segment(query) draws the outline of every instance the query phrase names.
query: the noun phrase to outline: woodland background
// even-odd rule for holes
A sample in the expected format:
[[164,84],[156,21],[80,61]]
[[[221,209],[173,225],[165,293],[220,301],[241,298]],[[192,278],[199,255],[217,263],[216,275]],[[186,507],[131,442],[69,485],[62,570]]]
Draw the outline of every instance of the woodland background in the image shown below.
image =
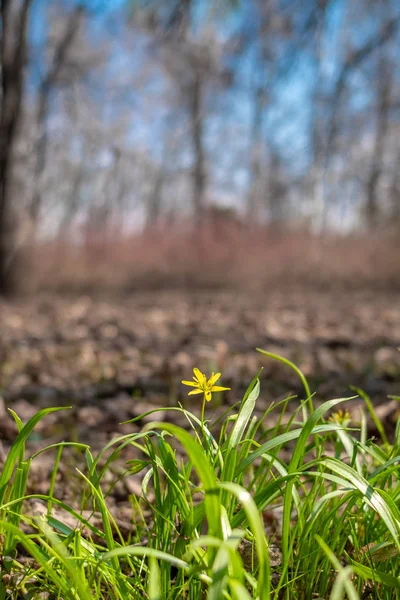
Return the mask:
[[0,215],[0,282],[4,293],[16,287],[28,289],[140,289],[144,287],[239,286],[245,283],[263,287],[275,277],[330,282],[334,276],[347,282],[399,283],[397,252],[400,208],[400,5],[394,0],[189,0],[1,0]]

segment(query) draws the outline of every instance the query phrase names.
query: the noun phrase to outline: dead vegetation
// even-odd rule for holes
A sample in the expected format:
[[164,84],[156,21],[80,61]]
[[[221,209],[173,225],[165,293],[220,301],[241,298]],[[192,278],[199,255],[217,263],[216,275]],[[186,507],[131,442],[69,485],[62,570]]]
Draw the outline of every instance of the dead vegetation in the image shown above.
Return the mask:
[[244,293],[255,290],[268,293],[272,287],[305,286],[332,288],[342,286],[345,294],[349,289],[383,287],[397,290],[400,285],[400,269],[398,260],[400,244],[396,231],[377,232],[372,235],[328,236],[317,238],[304,231],[280,231],[265,227],[249,230],[239,220],[214,217],[197,227],[192,222],[160,226],[136,235],[125,237],[106,230],[85,236],[76,244],[61,239],[37,246],[30,252],[22,285],[33,291],[88,293],[109,292],[114,293],[172,289],[195,290],[235,289]]

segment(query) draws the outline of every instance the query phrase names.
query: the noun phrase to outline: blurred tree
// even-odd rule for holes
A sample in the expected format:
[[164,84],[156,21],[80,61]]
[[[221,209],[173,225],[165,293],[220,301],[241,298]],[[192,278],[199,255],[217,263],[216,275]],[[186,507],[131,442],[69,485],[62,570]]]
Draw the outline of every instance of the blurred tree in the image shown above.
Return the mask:
[[311,204],[312,208],[311,228],[317,233],[321,231],[323,225],[324,207],[323,173],[324,169],[324,148],[326,121],[326,105],[323,101],[322,95],[324,60],[324,44],[327,36],[330,0],[317,0],[309,23],[311,42],[311,60],[313,75],[310,98],[310,129],[309,133],[310,171]]
[[400,170],[398,167],[400,164],[400,149],[397,149],[397,153],[394,154],[393,161],[397,166],[397,167],[392,170],[390,185],[389,189],[390,191],[390,224],[395,224],[396,228],[400,225]]
[[[397,7],[393,16],[390,11],[374,13],[375,4],[366,2],[363,7],[365,11],[364,19],[367,24],[373,19],[373,30],[360,43],[356,24],[360,24],[362,13],[353,11],[352,17],[356,22],[349,18],[347,25],[347,43],[338,69],[338,73],[327,103],[329,107],[329,115],[327,125],[324,165],[324,173],[325,185],[323,217],[321,223],[321,231],[325,230],[328,224],[330,204],[329,198],[333,198],[333,202],[337,201],[337,190],[332,182],[332,176],[337,176],[337,168],[330,171],[330,165],[337,163],[340,158],[345,162],[344,150],[340,143],[340,134],[343,130],[343,123],[346,123],[345,115],[347,110],[352,109],[352,83],[364,66],[371,60],[373,65],[379,51],[398,36],[400,21],[400,14]],[[375,143],[371,147],[372,156],[371,160],[372,166],[370,170],[363,200],[369,225],[374,226],[378,219],[378,208],[377,185],[381,170],[379,166],[381,158],[376,155],[382,148],[386,135],[387,112],[389,108],[390,85],[388,76],[374,72],[379,87],[378,94],[378,123],[376,129]],[[370,93],[371,83],[364,92],[366,98]],[[371,113],[369,108],[366,124],[370,123]],[[381,20],[376,22],[377,15]],[[379,0],[375,5],[380,5]]]
[[[84,13],[84,4],[77,4],[67,15],[64,20],[63,28],[56,37],[54,27],[50,30],[46,46],[51,57],[42,68],[42,75],[38,89],[37,112],[36,116],[37,122],[37,139],[34,150],[35,159],[33,189],[33,196],[29,208],[29,216],[33,232],[33,234],[36,230],[42,202],[42,178],[45,169],[49,137],[48,132],[48,121],[50,109],[50,100],[56,86],[60,85],[62,76],[67,66],[69,67],[69,83],[71,83],[71,67],[68,63],[70,52],[76,40]],[[74,71],[78,68],[82,69],[78,62]],[[80,61],[84,64],[84,59],[80,56]]]
[[[200,219],[204,210],[208,178],[207,159],[205,146],[206,110],[205,104],[207,88],[211,81],[220,82],[224,87],[231,82],[227,72],[219,63],[219,51],[217,38],[210,23],[210,18],[218,16],[211,13],[218,7],[219,12],[223,5],[212,0],[207,5],[206,16],[201,19],[198,13],[196,0],[176,0],[168,3],[156,2],[147,3],[139,0],[131,0],[133,23],[154,34],[159,55],[167,74],[177,89],[181,107],[188,117],[189,123],[189,134],[193,158],[192,171],[192,201],[196,218]],[[225,0],[223,4],[227,10],[239,4],[234,0]],[[159,213],[155,208],[154,199],[161,197],[157,193],[152,198],[152,208],[150,215]]]
[[15,215],[12,214],[12,207],[14,152],[18,129],[21,121],[24,77],[27,50],[27,27],[32,0],[0,0],[1,29],[0,50],[1,84],[0,130],[0,293],[8,293],[12,291],[13,284],[12,261],[14,249],[14,221]]
[[[16,245],[12,212],[33,225],[38,244],[46,236],[76,242],[102,228],[105,242],[142,226],[146,228],[179,214],[200,219],[211,203],[234,206],[254,223],[308,223],[317,233],[330,228],[383,224],[400,214],[398,158],[400,154],[400,85],[399,34],[400,6],[397,0],[298,0],[249,0],[238,2],[227,0],[127,0],[123,4],[65,0],[35,2],[31,22],[26,35],[30,0],[2,0],[1,7],[2,28],[1,49],[0,226],[1,230],[0,273],[12,274],[11,260],[22,239],[21,230]],[[23,94],[25,61],[28,86]]]
[[380,208],[379,204],[380,182],[382,178],[384,168],[387,149],[391,101],[391,96],[393,84],[393,65],[384,48],[379,53],[378,60],[376,61],[377,71],[375,76],[376,100],[376,121],[372,152],[370,167],[370,171],[366,183],[366,216],[367,224],[370,229],[374,229],[379,225],[381,221],[379,213]]

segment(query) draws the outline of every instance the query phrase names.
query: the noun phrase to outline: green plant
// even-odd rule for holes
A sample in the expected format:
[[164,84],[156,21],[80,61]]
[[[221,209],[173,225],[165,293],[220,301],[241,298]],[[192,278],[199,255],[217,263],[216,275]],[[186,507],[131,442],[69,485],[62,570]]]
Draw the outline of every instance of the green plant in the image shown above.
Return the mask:
[[[271,406],[260,416],[256,410],[261,385],[257,375],[251,382],[237,410],[231,408],[212,424],[203,413],[201,419],[181,406],[160,409],[172,418],[175,411],[185,415],[187,428],[160,421],[149,422],[142,431],[113,439],[95,456],[85,444],[75,444],[76,452],[84,452],[86,468],[77,470],[81,481],[81,495],[72,506],[58,500],[56,477],[67,443],[55,444],[40,451],[56,453],[48,494],[26,494],[31,464],[40,455],[27,456],[26,441],[38,421],[54,409],[42,410],[25,425],[13,414],[20,431],[7,456],[0,479],[0,511],[1,557],[0,600],[39,598],[44,591],[49,599],[71,600],[145,598],[150,600],[201,599],[218,600],[338,598],[376,598],[387,600],[399,596],[400,502],[399,464],[400,460],[400,426],[393,440],[382,434],[382,444],[369,440],[365,417],[358,428],[351,428],[351,415],[335,411],[346,399],[337,399],[318,405],[312,400],[305,377],[301,374],[306,397],[297,404],[288,420],[283,418],[289,407],[289,398]],[[107,502],[113,486],[106,477],[122,451],[130,449],[133,456],[119,478],[141,476],[141,493],[131,498],[135,527],[129,540],[120,529]],[[40,518],[29,515],[29,500],[40,500],[47,508]],[[52,514],[55,507],[77,519],[75,528]],[[280,515],[272,531],[265,529],[264,518],[270,514]],[[82,508],[87,507],[101,515],[101,526],[95,524]],[[29,560],[20,560],[22,548]],[[155,409],[138,418],[156,413]]]

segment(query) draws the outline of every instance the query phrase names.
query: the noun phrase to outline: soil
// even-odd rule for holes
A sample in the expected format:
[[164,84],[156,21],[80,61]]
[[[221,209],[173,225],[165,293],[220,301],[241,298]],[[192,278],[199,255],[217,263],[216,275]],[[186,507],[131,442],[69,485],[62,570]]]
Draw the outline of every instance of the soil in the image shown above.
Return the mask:
[[[45,297],[0,304],[0,391],[6,405],[14,409],[24,421],[40,406],[71,405],[79,412],[83,430],[98,430],[139,414],[150,405],[170,405],[180,401],[187,404],[187,389],[180,384],[181,378],[190,379],[195,365],[205,372],[222,371],[221,384],[233,388],[223,399],[230,404],[236,402],[259,369],[263,367],[260,403],[264,404],[290,393],[304,395],[297,376],[284,365],[258,354],[255,349],[260,347],[294,361],[307,377],[318,399],[354,395],[349,386],[357,386],[369,394],[375,404],[387,403],[388,394],[400,394],[400,310],[397,294],[376,290],[347,292],[343,289],[316,292],[305,289],[270,290],[264,296],[229,292],[140,294],[116,299]],[[198,406],[199,400],[191,398],[189,406]]]

